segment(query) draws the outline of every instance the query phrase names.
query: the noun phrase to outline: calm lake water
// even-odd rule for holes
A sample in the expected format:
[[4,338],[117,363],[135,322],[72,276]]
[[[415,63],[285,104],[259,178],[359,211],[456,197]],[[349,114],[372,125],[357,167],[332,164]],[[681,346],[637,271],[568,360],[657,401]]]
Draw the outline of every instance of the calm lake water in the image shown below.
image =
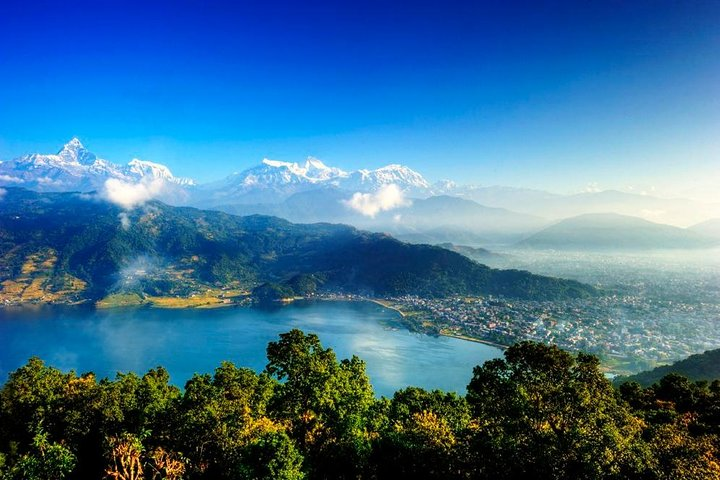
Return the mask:
[[355,354],[367,362],[367,370],[377,394],[389,396],[396,390],[411,385],[432,389],[436,388],[464,393],[475,365],[502,355],[502,351],[491,346],[444,337],[434,337],[410,332],[398,325],[398,313],[369,302],[316,301],[295,303],[275,310],[248,308],[166,310],[149,308],[102,310],[78,307],[0,308],[0,382],[4,382],[10,372],[21,366],[32,356],[38,356],[51,365],[63,370],[92,371],[101,376],[113,377],[117,371],[143,372],[160,364],[169,370],[173,384],[181,386],[195,373],[211,373],[223,359],[260,371],[266,364],[265,350],[268,342],[277,340],[279,334],[294,328],[318,334],[324,346],[333,348],[340,359]]

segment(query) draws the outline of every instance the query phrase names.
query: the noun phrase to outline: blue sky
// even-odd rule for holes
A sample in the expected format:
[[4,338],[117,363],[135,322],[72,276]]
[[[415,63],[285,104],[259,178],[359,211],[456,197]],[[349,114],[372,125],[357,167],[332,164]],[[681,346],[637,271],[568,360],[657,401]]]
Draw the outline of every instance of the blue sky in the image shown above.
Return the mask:
[[450,178],[464,182],[524,186],[574,192],[596,183],[600,188],[656,188],[667,195],[712,187],[720,181],[720,1],[500,2],[211,2],[22,1],[4,0],[0,5],[0,160],[35,151],[54,152],[71,136],[78,136],[90,149],[119,164],[136,157],[168,164],[176,174],[208,181],[255,164],[265,157],[300,162],[309,154],[346,169],[404,163],[432,179]]

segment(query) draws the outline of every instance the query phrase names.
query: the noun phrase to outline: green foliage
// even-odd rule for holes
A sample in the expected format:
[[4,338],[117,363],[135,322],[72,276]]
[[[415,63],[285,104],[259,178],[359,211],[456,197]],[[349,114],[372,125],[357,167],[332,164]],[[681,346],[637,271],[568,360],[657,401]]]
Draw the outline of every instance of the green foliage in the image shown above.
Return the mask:
[[194,375],[181,391],[169,384],[168,372],[159,366],[142,376],[130,373],[98,381],[93,374],[63,373],[34,358],[11,374],[0,390],[0,479],[114,478],[119,479],[365,479],[427,478],[446,479],[598,479],[679,480],[720,479],[720,382],[695,382],[673,374],[648,387],[628,382],[615,390],[603,375],[596,358],[526,341],[507,349],[504,359],[495,359],[475,368],[466,396],[411,387],[396,392],[392,398],[375,398],[362,361],[356,357],[341,360],[315,336],[294,329],[268,345],[266,370],[260,373],[224,362],[212,374]]
[[265,283],[260,286],[253,289],[252,294],[255,299],[262,304],[271,304],[274,302],[279,302],[288,299],[292,299],[295,295],[293,289],[285,285],[273,283]]
[[649,444],[653,455],[651,469],[652,474],[657,480],[670,478],[681,480],[720,480],[720,464],[718,460],[718,453],[717,439],[707,435],[693,436],[688,430],[684,420],[675,423],[658,426],[651,431],[651,438]]
[[247,446],[244,453],[245,461],[237,464],[237,476],[241,478],[264,480],[301,480],[305,478],[302,468],[303,458],[295,444],[285,432],[272,432],[263,434],[252,440]]
[[35,426],[42,426],[46,429],[55,429],[60,419],[59,411],[63,396],[65,385],[74,375],[70,374],[66,375],[56,369],[47,366],[38,357],[32,357],[26,365],[11,373],[8,380],[0,392],[0,423],[3,435],[11,435],[14,440],[29,444],[35,436],[36,431]]
[[373,452],[373,462],[376,466],[378,476],[382,478],[461,478],[461,441],[467,434],[471,419],[469,408],[465,399],[455,394],[436,391],[429,392],[419,388],[411,387],[395,393],[391,402],[386,405],[385,417],[386,421],[380,429],[380,436],[375,442]]
[[316,293],[319,287],[324,283],[324,279],[320,275],[306,274],[300,274],[294,276],[286,282],[287,286],[297,295],[304,296]]
[[[615,391],[600,371],[597,358],[581,353],[574,356],[558,348],[525,341],[510,348],[505,353],[505,359],[492,360],[476,368],[468,389],[467,399],[480,426],[473,440],[493,460],[477,459],[495,478],[514,478],[525,475],[535,474],[543,478],[573,478],[577,479],[622,478],[637,467],[630,462],[639,455],[634,450],[640,442],[641,424],[618,399]],[[502,465],[507,458],[514,458],[512,465]]]
[[196,375],[186,384],[185,393],[176,405],[172,431],[174,432],[172,445],[188,457],[192,470],[201,478],[235,478],[238,467],[247,455],[246,450],[261,436],[283,431],[283,427],[272,422],[266,415],[267,405],[276,384],[265,374],[257,374],[249,369],[237,367],[226,361],[215,372],[214,376]]
[[34,436],[31,450],[19,459],[7,476],[11,479],[34,480],[61,480],[68,477],[75,467],[76,463],[76,458],[68,448],[58,443],[50,442],[46,433],[40,432]]
[[306,335],[298,329],[280,335],[280,340],[269,344],[267,350],[268,363],[266,371],[282,382],[277,386],[273,407],[277,420],[290,423],[290,436],[295,439],[308,456],[309,468],[318,478],[352,478],[356,476],[358,467],[362,465],[369,448],[366,428],[367,416],[373,401],[373,392],[362,361],[356,357],[338,362],[333,351],[322,347],[318,337],[312,334]]

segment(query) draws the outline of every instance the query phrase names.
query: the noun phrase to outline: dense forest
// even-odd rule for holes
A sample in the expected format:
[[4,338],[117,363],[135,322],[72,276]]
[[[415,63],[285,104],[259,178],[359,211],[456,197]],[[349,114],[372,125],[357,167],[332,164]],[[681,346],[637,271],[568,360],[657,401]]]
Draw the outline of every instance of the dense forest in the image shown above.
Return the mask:
[[268,282],[287,293],[304,293],[311,277],[314,289],[385,296],[409,294],[436,296],[478,294],[549,300],[592,296],[596,291],[592,287],[573,281],[541,276],[522,271],[492,269],[446,249],[425,245],[410,245],[383,234],[365,232],[343,225],[317,224],[308,225],[294,224],[275,217],[256,216],[240,217],[218,212],[168,206],[160,202],[151,202],[140,208],[126,211],[96,196],[73,193],[40,193],[8,187],[0,213],[0,286],[11,302],[13,292],[24,292],[24,296],[38,301],[59,300],[97,300],[117,292],[157,295],[188,296],[213,286],[235,285],[239,288],[250,289]]
[[466,395],[411,388],[400,390],[391,398],[376,398],[362,360],[356,357],[340,360],[314,336],[294,329],[267,346],[267,367],[260,373],[225,362],[211,374],[195,374],[181,390],[171,384],[168,373],[160,366],[140,376],[130,373],[118,374],[115,379],[98,379],[92,374],[63,373],[35,358],[11,374],[0,391],[0,478],[5,479],[339,479],[427,478],[448,479],[720,479],[720,381],[695,383],[674,374],[645,389],[632,381],[615,389],[600,371],[597,358],[581,353],[573,355],[556,347],[527,342],[506,349],[504,358],[489,361],[470,372]]

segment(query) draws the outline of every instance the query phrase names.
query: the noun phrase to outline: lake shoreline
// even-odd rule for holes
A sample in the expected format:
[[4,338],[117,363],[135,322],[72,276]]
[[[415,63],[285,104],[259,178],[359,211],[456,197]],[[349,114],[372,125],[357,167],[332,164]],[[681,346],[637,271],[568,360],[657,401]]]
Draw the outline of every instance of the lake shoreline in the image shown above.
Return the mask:
[[134,308],[95,309],[90,306],[53,306],[0,309],[0,335],[6,348],[0,349],[0,381],[35,356],[64,371],[94,372],[99,378],[113,378],[117,372],[133,372],[141,374],[159,365],[167,369],[174,384],[180,387],[196,373],[213,372],[223,360],[261,372],[267,364],[267,345],[293,329],[315,334],[341,358],[359,357],[363,359],[377,395],[390,397],[398,390],[412,385],[423,388],[462,392],[470,379],[474,367],[488,360],[502,357],[502,350],[488,345],[444,340],[437,336],[417,334],[401,326],[399,314],[362,299],[355,298],[342,301],[299,301],[284,307],[217,309],[211,314],[198,309]]
[[[66,303],[59,302],[55,303],[16,303],[0,305],[0,310],[4,307],[16,308],[26,306],[32,306],[36,307],[47,305],[74,306],[91,307],[101,311],[146,308],[164,310],[205,310],[224,309],[232,307],[239,308],[253,307],[255,305],[249,303],[225,302],[179,305],[171,305],[144,301],[136,304],[117,304],[111,305],[86,302]],[[280,307],[292,304],[297,301],[319,301],[342,302],[370,302],[397,313],[403,319],[407,318],[407,314],[398,307],[392,305],[389,300],[378,298],[332,296],[306,296],[302,297],[295,297],[286,301],[276,303]],[[478,343],[505,350],[510,346],[490,341],[464,335],[444,332],[438,332],[436,335],[476,343]],[[431,337],[432,333],[418,332]],[[403,328],[414,331],[406,326]]]
[[490,341],[462,335],[458,334],[444,333],[439,333],[440,336],[443,336],[471,342],[484,344],[490,346],[500,349],[505,350],[511,346],[497,343]]

